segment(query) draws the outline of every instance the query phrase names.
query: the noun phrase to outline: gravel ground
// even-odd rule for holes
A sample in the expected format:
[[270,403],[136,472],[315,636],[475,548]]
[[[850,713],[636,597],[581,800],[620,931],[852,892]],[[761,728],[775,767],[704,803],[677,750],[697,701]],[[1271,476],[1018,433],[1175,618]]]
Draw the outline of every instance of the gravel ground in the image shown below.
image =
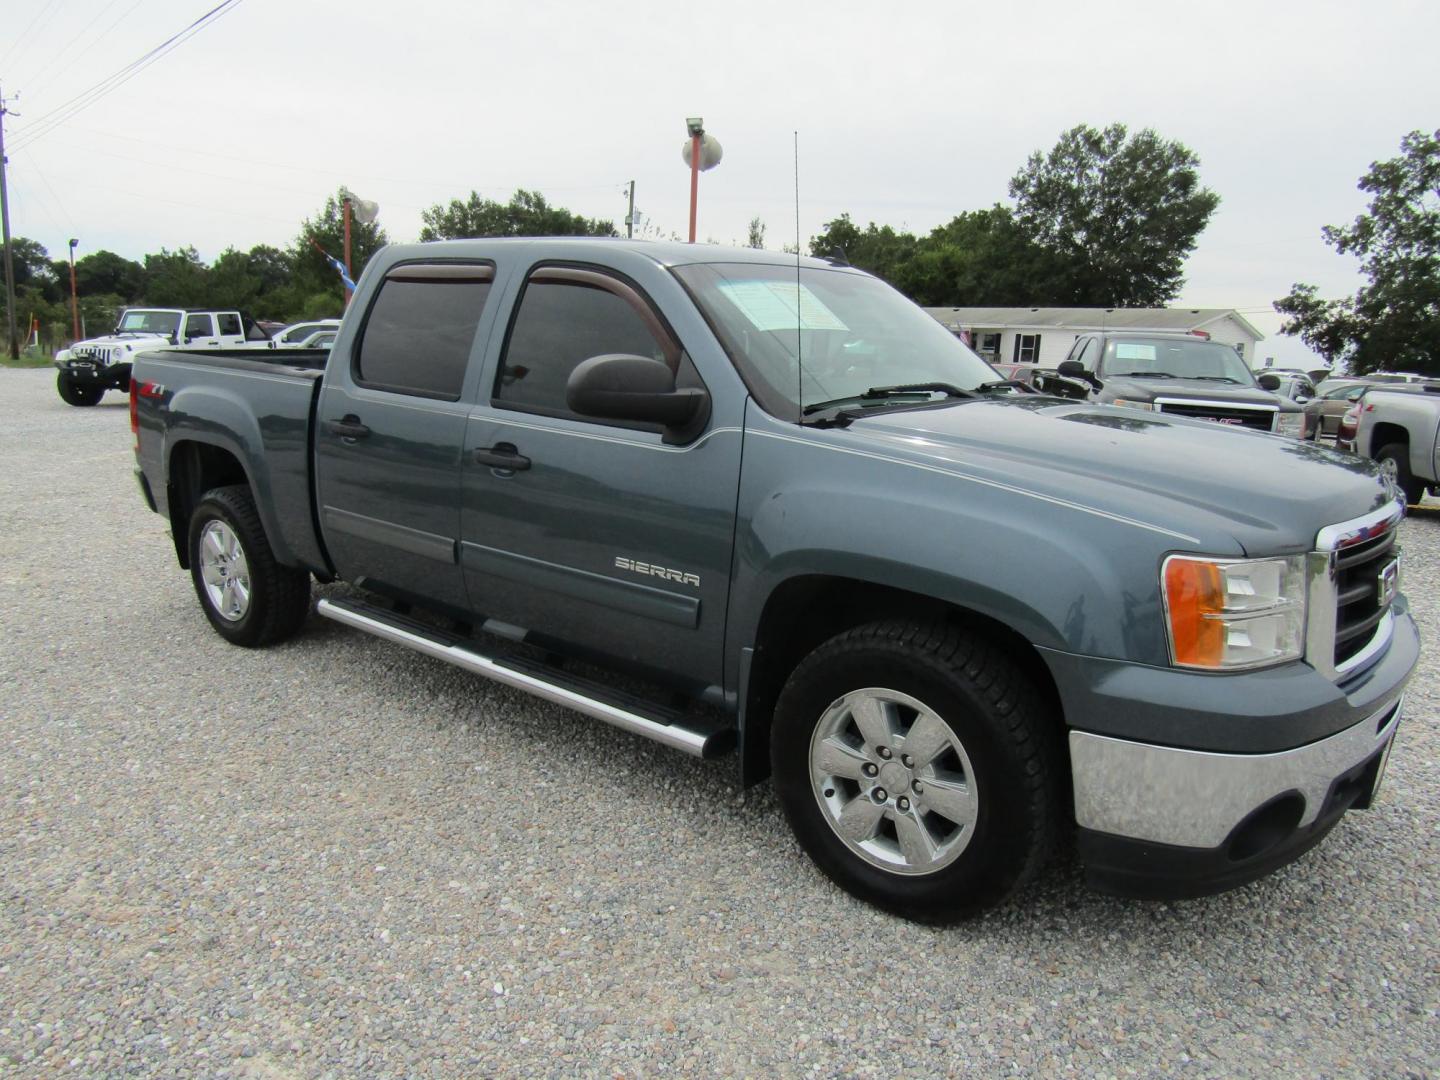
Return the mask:
[[818,875],[792,841],[768,787],[742,795],[728,769],[698,762],[319,619],[290,644],[257,653],[228,646],[207,627],[159,519],[136,494],[124,398],[112,393],[94,410],[65,407],[48,372],[0,370],[0,455],[0,868],[0,1067],[7,1075],[341,1077],[579,1074],[930,1076],[957,1074],[1424,1076],[1440,1073],[1440,840],[1436,665],[1440,508],[1417,510],[1403,527],[1410,596],[1427,642],[1379,807],[1348,818],[1323,846],[1280,874],[1225,896],[1176,905],[1123,902],[1090,894],[1063,865],[1015,905],[977,922],[945,931],[910,925],[850,900]]

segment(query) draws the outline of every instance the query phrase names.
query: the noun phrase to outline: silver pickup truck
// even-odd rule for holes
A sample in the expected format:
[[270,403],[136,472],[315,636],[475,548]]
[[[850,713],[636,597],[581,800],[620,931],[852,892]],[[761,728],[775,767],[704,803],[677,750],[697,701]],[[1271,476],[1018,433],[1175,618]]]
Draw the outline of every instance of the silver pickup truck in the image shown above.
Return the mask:
[[1369,389],[1357,403],[1358,419],[1353,447],[1355,452],[1376,461],[1412,504],[1420,501],[1427,489],[1434,490],[1440,482],[1440,384],[1427,383]]
[[[760,251],[591,239],[502,239],[388,247],[370,261],[332,349],[143,353],[130,384],[141,492],[169,526],[209,624],[238,646],[273,644],[301,631],[310,612],[310,577],[350,583],[320,600],[317,614],[700,757],[736,750],[745,783],[771,778],[797,839],[825,873],[859,897],[913,918],[946,921],[994,906],[1039,870],[1062,837],[1073,837],[1093,885],[1134,896],[1192,896],[1240,885],[1299,856],[1377,791],[1419,641],[1398,582],[1401,500],[1373,464],[1265,431],[1018,391],[965,345],[883,282],[848,266]],[[355,684],[384,677],[357,667]]]

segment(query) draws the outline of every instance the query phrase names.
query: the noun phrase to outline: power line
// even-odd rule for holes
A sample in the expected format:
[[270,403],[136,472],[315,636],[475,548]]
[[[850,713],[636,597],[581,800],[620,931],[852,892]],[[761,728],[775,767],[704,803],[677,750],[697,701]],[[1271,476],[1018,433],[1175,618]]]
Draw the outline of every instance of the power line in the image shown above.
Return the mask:
[[26,27],[11,44],[0,59],[0,67],[3,67],[5,62],[9,60],[11,56],[35,26],[56,4],[59,0],[51,0],[35,15]]
[[72,58],[67,58],[67,54],[84,35],[98,27],[99,22],[120,0],[110,0],[96,16],[85,18],[82,27],[47,63],[48,78],[43,77],[39,84],[30,87],[28,92],[33,95],[38,94],[51,85],[57,77],[68,73],[67,65],[79,61],[101,41],[106,39],[112,30],[135,10],[145,0],[137,0],[103,30],[99,30],[89,43]]
[[34,121],[20,133],[17,149],[25,147],[124,84],[184,42],[237,6],[243,0],[223,0],[220,4],[200,16],[184,28],[137,59]]

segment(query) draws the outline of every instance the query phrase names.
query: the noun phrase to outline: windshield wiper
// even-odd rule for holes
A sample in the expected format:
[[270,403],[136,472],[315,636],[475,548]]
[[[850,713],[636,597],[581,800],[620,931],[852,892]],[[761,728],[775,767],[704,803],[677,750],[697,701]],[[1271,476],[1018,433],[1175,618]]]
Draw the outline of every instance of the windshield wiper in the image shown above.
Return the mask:
[[867,388],[862,393],[810,404],[804,407],[803,416],[848,404],[881,401],[896,397],[913,397],[935,393],[942,393],[948,397],[961,398],[975,397],[974,393],[947,383],[933,382]]
[[1190,377],[1197,380],[1206,381],[1220,381],[1240,385],[1244,385],[1242,381],[1231,377],[1218,375],[1210,375],[1202,376],[1198,375]]
[[1168,372],[1136,371],[1117,374],[1109,377],[1118,377],[1127,378],[1131,377],[1150,378],[1173,379],[1178,377]]
[[1002,390],[1014,390],[1024,393],[1041,393],[1036,387],[1030,384],[1017,380],[1000,380],[983,383],[974,388],[979,392]]

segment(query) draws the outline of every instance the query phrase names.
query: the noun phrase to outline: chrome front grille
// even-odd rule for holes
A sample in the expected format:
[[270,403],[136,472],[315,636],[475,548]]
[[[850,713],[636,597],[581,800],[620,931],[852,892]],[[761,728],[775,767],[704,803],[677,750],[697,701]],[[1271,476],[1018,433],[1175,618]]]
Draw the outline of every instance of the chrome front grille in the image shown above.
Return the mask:
[[1316,550],[1309,555],[1309,605],[1306,658],[1316,669],[1338,681],[1364,669],[1384,651],[1393,631],[1392,605],[1398,583],[1398,527],[1405,509],[1398,501],[1363,517],[1327,527],[1317,537]]
[[1237,426],[1255,430],[1269,431],[1273,429],[1279,406],[1269,405],[1256,405],[1222,401],[1160,397],[1155,400],[1155,409],[1171,415],[1207,421],[1229,426]]

